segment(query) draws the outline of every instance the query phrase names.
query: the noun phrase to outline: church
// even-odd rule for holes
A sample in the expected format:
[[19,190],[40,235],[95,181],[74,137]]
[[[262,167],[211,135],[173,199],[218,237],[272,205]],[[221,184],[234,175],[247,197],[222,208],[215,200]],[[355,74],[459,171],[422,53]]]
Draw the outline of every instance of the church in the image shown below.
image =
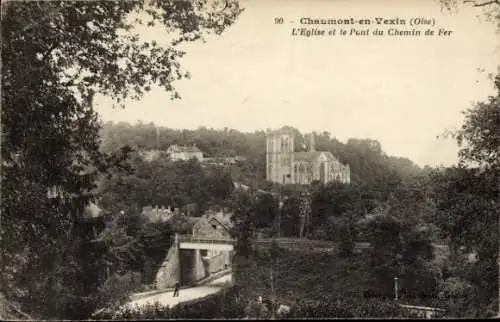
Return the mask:
[[341,163],[330,151],[316,151],[314,145],[314,133],[310,135],[310,141],[309,151],[305,152],[294,152],[294,132],[292,128],[288,127],[283,127],[277,130],[266,132],[266,180],[273,182],[287,184],[309,184],[313,181],[319,181],[325,183],[335,181],[348,184],[350,181],[350,167]]

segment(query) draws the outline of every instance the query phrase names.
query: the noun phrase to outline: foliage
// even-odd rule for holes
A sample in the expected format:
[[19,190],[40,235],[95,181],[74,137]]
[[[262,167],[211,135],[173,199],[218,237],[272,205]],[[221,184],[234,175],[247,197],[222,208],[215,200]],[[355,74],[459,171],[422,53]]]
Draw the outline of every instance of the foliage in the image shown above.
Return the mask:
[[455,317],[459,317],[463,316],[468,317],[472,317],[477,313],[473,308],[473,299],[476,294],[473,285],[458,277],[451,277],[443,281],[439,286],[438,301],[442,306],[447,308],[447,316]]
[[498,148],[500,144],[500,75],[496,75],[495,82],[497,91],[496,96],[489,97],[487,102],[478,102],[475,107],[471,108],[464,112],[465,120],[461,128],[456,134],[457,140],[462,149],[459,152],[459,156],[462,162],[472,162],[480,167],[500,167],[500,153]]
[[[500,210],[498,202],[498,168],[492,168],[488,170],[465,168],[450,168],[434,175],[435,185],[434,195],[438,211],[435,220],[443,235],[449,237],[452,259],[452,268],[454,277],[460,278],[471,284],[474,290],[474,296],[470,295],[473,300],[461,299],[463,303],[468,303],[473,307],[464,308],[462,317],[471,312],[479,316],[485,312],[487,306],[496,301],[498,297],[498,287],[490,281],[498,281],[498,266],[497,262],[499,242],[498,223],[498,214]],[[476,255],[477,261],[471,263],[463,264],[471,253]]]
[[278,201],[273,195],[267,194],[260,194],[256,196],[255,213],[255,226],[257,229],[262,228],[271,227],[277,216],[279,211],[279,206]]
[[462,7],[471,6],[477,8],[478,12],[482,13],[486,20],[489,21],[496,22],[497,26],[497,31],[500,31],[500,0],[436,0],[440,2],[442,9],[449,12],[455,13],[459,11]]
[[[302,200],[301,196],[296,193],[290,196],[284,201],[283,206],[281,210],[281,232],[282,236],[287,237],[299,237],[300,222],[301,224],[300,213],[300,207]],[[277,208],[276,212],[280,211]]]
[[141,307],[127,308],[122,308],[116,314],[105,313],[95,318],[99,319],[127,320],[132,319],[142,320],[155,319],[212,319],[216,318],[225,319],[235,319],[244,317],[244,308],[246,304],[238,293],[237,289],[224,287],[223,292],[208,297],[194,303],[180,304],[171,308],[162,306],[157,303],[153,305],[146,305]]
[[102,264],[101,269],[105,269],[110,272],[115,272],[122,274],[129,272],[138,272],[142,277],[142,282],[146,284],[152,283],[154,277],[159,267],[172,243],[173,237],[173,230],[170,223],[160,222],[156,223],[150,222],[143,216],[137,213],[125,213],[116,215],[108,224],[106,228],[100,235],[100,240],[107,246],[99,260]]
[[292,306],[292,310],[287,316],[287,318],[322,318],[326,317],[335,318],[393,318],[410,317],[396,302],[380,299],[369,299],[342,297],[336,298],[327,297],[320,300],[302,299]]
[[[498,179],[500,175],[500,165],[498,161],[500,110],[499,102],[500,92],[500,76],[496,76],[495,81],[497,93],[486,102],[477,104],[472,108],[465,112],[465,122],[456,134],[461,148],[459,152],[460,166],[436,171],[432,174],[433,186],[432,195],[438,211],[435,220],[443,234],[449,237],[453,263],[451,268],[455,277],[472,288],[473,293],[457,293],[467,298],[460,299],[459,309],[455,314],[479,316],[491,315],[491,307],[497,307],[498,299],[498,286],[490,281],[498,281],[498,252],[499,246],[498,215],[500,208],[498,201],[499,192]],[[474,254],[477,260],[469,263],[465,260],[470,254]],[[443,287],[451,292],[446,283]]]
[[431,240],[425,231],[401,221],[389,216],[378,216],[368,223],[367,228],[368,232],[367,235],[372,246],[371,265],[374,275],[374,283],[379,286],[381,295],[390,296],[393,292],[393,278],[397,277],[405,295],[412,298],[419,297],[433,297],[436,291],[436,287],[440,277],[438,272],[434,273],[430,266],[434,255]]
[[355,244],[354,244],[357,239],[358,233],[358,229],[357,224],[355,220],[356,216],[352,212],[348,212],[346,215],[339,219],[335,224],[336,228],[334,231],[336,237],[340,238],[339,249],[339,255],[345,257],[352,255],[354,250]]
[[[185,53],[175,46],[200,38],[207,31],[219,33],[232,23],[241,11],[233,1],[225,1],[227,6],[210,7],[205,1],[190,2],[168,1],[115,1],[10,1],[2,3],[2,146],[2,287],[7,298],[19,301],[33,309],[42,305],[57,317],[63,317],[69,303],[51,306],[41,303],[66,298],[74,298],[73,304],[86,297],[85,292],[79,290],[85,278],[77,278],[78,266],[65,258],[76,256],[77,246],[72,239],[72,227],[81,216],[84,207],[97,193],[95,184],[101,173],[122,163],[127,154],[127,149],[108,155],[100,151],[99,122],[92,105],[92,97],[97,93],[108,95],[118,100],[139,97],[155,84],[176,95],[171,82],[184,75],[177,60]],[[145,28],[156,23],[161,25],[174,36],[171,44],[163,48],[154,42],[142,42],[132,29],[142,23]],[[66,286],[58,293],[48,284],[60,278],[56,270],[63,269],[72,287]],[[20,285],[23,275],[32,277],[29,283],[40,287],[45,292],[30,292]],[[144,22],[128,18],[140,12],[147,18]],[[48,198],[48,190],[55,192],[55,198]]]
[[[262,295],[264,299],[272,298],[270,269],[273,268],[274,285],[278,302],[292,307],[292,312],[302,312],[288,317],[307,317],[305,311],[313,317],[341,317],[344,313],[354,317],[382,317],[378,314],[400,314],[401,310],[391,311],[389,303],[394,296],[392,289],[394,284],[391,276],[387,290],[384,294],[384,281],[374,277],[374,270],[370,263],[369,253],[353,253],[347,258],[339,257],[337,253],[316,252],[312,253],[303,253],[281,249],[275,250],[259,248],[259,251],[246,258],[236,256],[233,276],[234,282],[245,298],[252,299]],[[428,272],[433,270],[429,267],[423,267],[418,262],[412,271],[405,272],[400,277],[400,299],[405,303],[413,305],[436,305],[436,303],[418,293],[419,290],[432,297],[432,290],[428,290],[438,278],[434,275],[428,276]],[[324,312],[314,315],[315,305],[319,305]],[[381,311],[377,311],[376,305],[380,306]],[[404,278],[410,279],[411,284]],[[409,269],[413,267],[408,264]]]
[[234,224],[232,232],[232,238],[236,239],[235,252],[239,256],[245,257],[250,256],[253,252],[252,243],[255,233],[255,201],[256,203],[255,197],[244,192],[238,191],[234,191],[232,198],[232,203],[231,208],[233,212],[232,220]]
[[[201,164],[194,159],[187,161],[180,160],[172,161],[167,158],[159,158],[150,162],[142,159],[137,154],[129,163],[131,171],[127,176],[114,177],[102,180],[101,185],[102,197],[99,204],[105,209],[117,212],[124,209],[141,209],[145,206],[161,206],[183,209],[190,204],[196,204],[197,208],[193,215],[199,214],[209,207],[224,206],[232,191],[233,187],[232,178],[228,172],[219,167],[202,168]],[[127,195],[129,197],[124,200],[123,195]]]
[[[123,309],[116,315],[101,315],[97,319],[164,319],[181,318],[196,319],[200,318],[207,319],[217,318],[222,319],[241,319],[249,315],[254,318],[258,316],[255,311],[261,311],[253,305],[253,310],[248,311],[250,303],[256,302],[240,295],[235,287],[224,293],[215,295],[192,304],[181,304],[172,308],[164,307],[158,304],[152,305],[147,305],[130,309]],[[350,298],[339,298],[325,297],[319,300],[303,299],[294,302],[291,306],[291,312],[281,317],[285,319],[292,318],[357,317],[412,317],[393,302],[385,300]],[[260,315],[261,319],[266,315]],[[270,318],[269,311],[267,317]]]
[[141,283],[140,274],[136,273],[128,272],[122,275],[114,274],[111,276],[103,283],[99,289],[97,298],[98,300],[98,307],[110,309],[111,308],[117,308],[125,303],[129,295],[139,290]]
[[[129,145],[149,150],[157,149],[156,136],[156,129],[158,128],[160,140],[160,150],[165,150],[171,145],[195,145],[203,151],[205,157],[215,158],[215,157],[238,156],[247,158],[231,166],[231,172],[235,181],[252,186],[256,184],[263,189],[268,189],[272,187],[265,179],[265,170],[266,136],[264,131],[258,131],[246,133],[231,129],[210,129],[203,127],[193,130],[178,130],[162,127],[157,127],[154,123],[146,124],[140,123],[133,125],[124,122],[116,123],[109,122],[104,124],[101,133],[103,140],[103,149],[113,151],[122,146]],[[316,135],[316,150],[331,151],[343,164],[349,164],[351,169],[351,181],[355,183],[362,183],[368,186],[380,187],[389,182],[396,183],[400,180],[407,180],[420,173],[421,169],[410,160],[403,158],[388,156],[383,152],[379,142],[367,139],[349,139],[345,144],[325,133]],[[303,134],[296,130],[296,142],[303,140]],[[299,144],[295,151],[303,150]]]

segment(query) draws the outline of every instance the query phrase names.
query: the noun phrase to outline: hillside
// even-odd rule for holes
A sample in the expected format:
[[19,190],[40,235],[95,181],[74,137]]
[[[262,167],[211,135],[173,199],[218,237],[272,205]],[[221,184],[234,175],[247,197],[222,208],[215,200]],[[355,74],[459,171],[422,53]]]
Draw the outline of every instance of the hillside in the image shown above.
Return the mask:
[[[248,184],[262,183],[265,179],[265,160],[266,144],[264,131],[256,131],[252,133],[241,132],[233,129],[209,129],[205,127],[201,127],[195,130],[177,130],[159,126],[159,148],[164,151],[171,145],[195,145],[203,151],[204,157],[228,157],[241,156],[247,159],[243,162],[239,162],[233,166],[232,173],[235,180]],[[317,150],[331,151],[343,164],[349,164],[351,169],[351,182],[356,183],[362,183],[375,186],[383,182],[397,182],[408,179],[420,174],[422,169],[409,159],[401,157],[389,156],[383,150],[381,144],[377,141],[369,139],[350,139],[344,144],[327,132],[315,134],[315,145]],[[101,131],[102,147],[103,151],[112,151],[126,145],[146,149],[157,149],[157,129],[153,123],[147,124],[140,123],[133,125],[124,122],[116,123],[109,122],[104,124]],[[307,136],[296,129],[293,129],[295,133],[295,151],[304,151],[307,147]]]
[[[344,300],[349,297],[354,301],[358,299],[392,299],[394,295],[392,285],[385,287],[379,284],[371,268],[370,251],[366,250],[352,255],[348,258],[341,257],[337,252],[300,252],[279,247],[273,251],[269,247],[267,251],[261,248],[258,253],[248,258],[238,258],[234,270],[234,280],[239,289],[249,298],[255,298],[259,296],[267,297],[272,295],[271,281],[273,278],[276,295],[280,302],[291,304],[302,299],[319,300],[326,298]],[[412,298],[405,296],[407,287],[403,283],[400,287],[400,298],[402,303],[409,303],[413,305],[433,305],[432,298]]]

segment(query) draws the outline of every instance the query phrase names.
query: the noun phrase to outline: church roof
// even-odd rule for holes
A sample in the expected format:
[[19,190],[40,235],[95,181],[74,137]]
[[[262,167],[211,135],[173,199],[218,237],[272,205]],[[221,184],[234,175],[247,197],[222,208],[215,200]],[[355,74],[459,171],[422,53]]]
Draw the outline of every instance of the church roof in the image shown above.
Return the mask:
[[294,157],[295,161],[300,161],[311,162],[316,159],[322,154],[323,154],[331,161],[336,160],[336,159],[332,154],[331,152],[327,151],[309,151],[307,152],[294,152]]
[[276,130],[272,130],[267,132],[267,135],[286,134],[290,134],[294,135],[295,133],[294,129],[292,127],[286,126],[284,126]]

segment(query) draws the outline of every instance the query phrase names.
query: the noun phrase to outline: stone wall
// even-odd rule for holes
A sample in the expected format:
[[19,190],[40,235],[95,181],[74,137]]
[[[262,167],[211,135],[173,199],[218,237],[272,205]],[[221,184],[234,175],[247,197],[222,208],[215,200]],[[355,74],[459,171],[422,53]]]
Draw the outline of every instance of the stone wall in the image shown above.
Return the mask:
[[176,282],[180,281],[180,255],[179,250],[174,243],[169,250],[166,258],[162,265],[158,271],[156,278],[156,289],[162,289],[174,287]]
[[194,268],[192,272],[192,281],[195,282],[202,279],[206,277],[207,275],[204,268],[202,260],[202,257],[200,253],[200,250],[196,249],[198,250],[193,250],[194,254],[194,261],[193,266]]
[[203,257],[203,262],[207,275],[220,271],[226,268],[226,265],[229,266],[231,265],[230,260],[230,253],[228,252],[223,252],[211,257]]
[[180,280],[182,285],[192,284],[197,281],[206,277],[206,274],[201,255],[199,250],[184,249],[180,251],[180,265],[182,268]]

